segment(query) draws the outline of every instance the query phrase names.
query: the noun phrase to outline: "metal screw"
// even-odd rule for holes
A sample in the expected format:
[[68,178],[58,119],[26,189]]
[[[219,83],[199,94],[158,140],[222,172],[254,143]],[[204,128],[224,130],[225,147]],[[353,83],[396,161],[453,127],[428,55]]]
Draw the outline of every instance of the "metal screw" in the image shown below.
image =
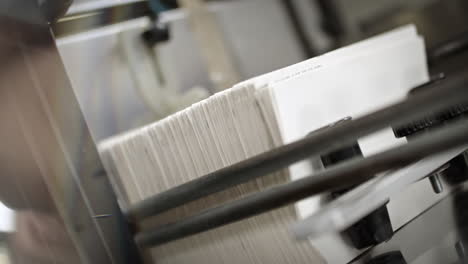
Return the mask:
[[434,191],[434,192],[438,194],[443,192],[444,189],[441,178],[446,170],[450,167],[450,164],[446,164],[433,173],[429,178],[431,185]]
[[98,219],[111,217],[113,215],[111,214],[99,214],[101,215],[97,215],[93,216],[93,218]]
[[434,191],[434,192],[438,194],[443,192],[443,186],[441,182],[440,176],[438,175],[433,175],[429,177],[430,182]]

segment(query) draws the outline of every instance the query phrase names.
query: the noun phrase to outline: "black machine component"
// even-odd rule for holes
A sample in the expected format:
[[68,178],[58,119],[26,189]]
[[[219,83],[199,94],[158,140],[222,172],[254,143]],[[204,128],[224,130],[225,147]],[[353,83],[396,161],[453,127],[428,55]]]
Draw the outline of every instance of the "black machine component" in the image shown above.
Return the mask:
[[464,51],[468,48],[468,32],[465,32],[453,38],[438,45],[434,48],[428,54],[428,60],[430,65],[436,64],[440,61],[445,59],[447,57],[455,55]]
[[160,2],[168,8],[175,9],[173,8],[178,8],[179,6],[177,2],[177,0],[160,0]]
[[[392,263],[401,264],[412,263],[416,264],[427,263],[440,263],[463,264],[467,263],[466,250],[467,219],[466,208],[468,205],[468,183],[462,183],[452,190],[452,193],[441,200],[399,229],[388,243],[382,243],[365,252],[349,263],[351,264],[367,264]],[[394,254],[400,254],[397,250],[401,251],[401,258]]]
[[143,40],[150,46],[156,45],[160,43],[168,41],[170,38],[170,33],[169,26],[160,22],[159,19],[159,13],[172,9],[180,7],[179,6],[176,0],[150,0],[149,4],[151,11],[150,17],[152,20],[152,24],[149,29],[146,30],[142,35]]
[[[344,231],[343,233],[355,248],[362,249],[379,244],[380,243],[389,240],[393,234],[393,230],[386,205],[383,205]],[[325,169],[354,158],[362,158],[363,156],[359,143],[357,141],[346,147],[320,156]],[[332,200],[357,187],[352,185],[351,187],[335,191],[331,193]],[[349,121],[352,119],[347,118],[326,128],[330,128],[337,124]]]
[[401,252],[399,251],[393,251],[384,254],[378,255],[380,256],[375,257],[365,264],[407,264]]
[[[416,120],[405,125],[394,128],[394,133],[397,138],[407,137],[409,141],[421,134],[429,132],[437,128],[468,117],[468,104],[457,104],[441,111],[437,111],[423,118]],[[468,180],[468,164],[466,158],[466,154],[462,154],[451,161],[445,166],[435,172],[429,178],[434,191],[440,194],[443,190],[442,180],[444,180],[451,185],[455,185],[467,180]],[[424,85],[415,88],[409,92],[409,96],[413,96],[427,88],[428,87]],[[437,79],[432,78],[436,82],[440,82],[446,77],[442,74],[439,74]]]
[[168,41],[170,38],[170,33],[168,25],[163,24],[156,22],[149,28],[149,29],[143,32],[142,37],[146,43],[150,46],[153,46],[158,44],[159,43]]

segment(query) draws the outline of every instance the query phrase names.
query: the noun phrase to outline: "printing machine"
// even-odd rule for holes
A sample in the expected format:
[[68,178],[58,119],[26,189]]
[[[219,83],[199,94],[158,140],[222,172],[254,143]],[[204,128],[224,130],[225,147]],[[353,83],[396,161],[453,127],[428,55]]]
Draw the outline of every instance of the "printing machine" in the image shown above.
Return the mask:
[[[335,185],[334,198],[344,203],[331,204],[331,210],[344,210],[366,200],[375,189],[353,190],[348,189],[369,180],[382,191],[380,198],[392,194],[386,215],[362,222],[369,214],[357,215],[361,229],[346,229],[351,243],[338,245],[326,240],[320,253],[331,263],[335,263],[333,256],[345,256],[347,263],[466,263],[466,217],[468,162],[466,128],[466,113],[468,81],[466,69],[468,38],[463,27],[463,15],[468,8],[462,1],[440,1],[421,10],[391,9],[384,21],[377,21],[374,16],[360,13],[354,17],[342,12],[346,9],[340,1],[319,1],[319,13],[328,20],[330,34],[325,37],[329,49],[410,21],[416,22],[429,43],[428,56],[434,79],[422,89],[409,94],[406,101],[358,119],[331,126],[304,139],[271,151],[155,196],[133,207],[128,207],[118,196],[118,189],[101,164],[95,141],[129,128],[136,124],[110,129],[98,126],[115,115],[105,113],[95,121],[84,88],[94,76],[82,68],[73,68],[73,48],[79,47],[84,57],[98,47],[91,45],[91,49],[82,41],[93,41],[102,36],[114,37],[113,32],[99,27],[126,24],[123,29],[139,32],[154,30],[148,20],[134,21],[151,14],[145,1],[119,1],[118,5],[107,2],[72,6],[65,17],[71,2],[63,1],[1,0],[0,5],[0,58],[3,63],[0,72],[0,119],[2,123],[0,149],[0,200],[18,211],[18,218],[28,221],[17,223],[16,232],[0,239],[7,241],[12,263],[153,263],[144,254],[144,249],[236,221],[280,206],[279,201],[288,198],[289,204],[315,194],[333,192],[326,186]],[[176,222],[170,232],[162,234],[158,230],[142,231],[137,228],[139,221],[159,210],[163,211],[196,199],[191,193],[204,186],[213,193],[240,183],[222,181],[231,175],[246,180],[283,168],[297,161],[317,157],[332,168],[304,187],[291,182],[273,191],[254,194],[244,199],[223,205],[223,209],[238,215],[237,220],[216,210],[205,219],[194,218],[184,222]],[[295,38],[295,43],[275,46],[269,52],[288,47],[277,60],[268,61],[268,65],[256,64],[241,56],[238,62],[246,72],[239,74],[244,78],[305,59],[313,49],[305,49],[307,36],[317,36],[316,27],[304,27],[304,17],[290,12],[264,27],[271,29],[284,28],[287,36],[307,35]],[[343,160],[344,147],[354,144],[357,138],[391,125],[396,135],[410,139],[408,146],[374,157],[357,159],[334,170],[332,165]],[[425,162],[435,167],[423,175],[416,175],[417,181],[406,182],[407,178],[395,174],[393,183],[374,179],[372,175],[406,166],[435,154],[437,158]],[[183,13],[174,10],[159,17],[174,27],[169,39],[186,41],[179,25],[185,23]],[[179,90],[202,84],[210,93],[215,89],[207,69],[184,79]],[[232,23],[228,9],[242,10],[242,3],[229,1],[225,3],[214,3],[210,10],[220,13],[226,28]],[[242,39],[242,27],[231,26],[227,38],[235,53],[242,54],[242,42],[236,43],[236,37]],[[160,54],[162,62],[173,63],[167,55],[188,47],[172,42]],[[303,235],[315,222],[305,220],[290,224]],[[262,6],[262,1],[252,1],[245,10],[256,6],[279,15],[277,6]],[[341,137],[341,148],[327,149],[322,146]],[[44,245],[39,253],[23,245],[27,241]],[[199,63],[203,54],[197,54],[187,66]],[[148,111],[145,107],[124,106],[133,111]],[[452,17],[445,24],[430,18]],[[451,156],[443,155],[455,148],[457,152]],[[103,89],[112,86],[113,81],[106,81]],[[358,200],[350,200],[339,189]],[[160,203],[171,196],[171,203]],[[364,6],[373,4],[363,1],[358,1]],[[316,55],[328,48],[316,49]],[[48,246],[59,241],[60,247]],[[383,229],[383,239],[376,237]],[[389,220],[394,227],[388,231]],[[347,228],[357,227],[350,222]],[[185,76],[184,69],[177,76]],[[287,18],[297,22],[289,24]],[[103,49],[98,54],[107,54]]]

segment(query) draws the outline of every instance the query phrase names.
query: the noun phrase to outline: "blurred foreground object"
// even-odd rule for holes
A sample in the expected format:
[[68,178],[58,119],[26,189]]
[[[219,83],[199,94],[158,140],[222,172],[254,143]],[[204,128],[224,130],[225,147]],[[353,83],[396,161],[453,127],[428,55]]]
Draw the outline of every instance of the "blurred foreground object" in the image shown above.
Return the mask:
[[[0,132],[0,198],[6,205],[16,210],[16,228],[14,233],[7,237],[9,253],[15,263],[138,263],[139,255],[131,255],[131,240],[112,189],[100,163],[99,158],[57,50],[56,43],[49,26],[49,20],[44,17],[44,8],[50,19],[64,12],[66,5],[50,6],[37,6],[34,1],[7,0],[0,2],[8,9],[0,9],[0,58],[4,66],[0,71],[0,121],[2,125]],[[96,218],[96,215],[109,215],[105,220]]]
[[187,12],[191,26],[208,67],[210,78],[215,84],[217,92],[229,88],[241,80],[237,69],[234,64],[234,60],[228,48],[229,46],[222,33],[219,23],[213,13],[208,10],[204,0],[179,0],[180,4]]

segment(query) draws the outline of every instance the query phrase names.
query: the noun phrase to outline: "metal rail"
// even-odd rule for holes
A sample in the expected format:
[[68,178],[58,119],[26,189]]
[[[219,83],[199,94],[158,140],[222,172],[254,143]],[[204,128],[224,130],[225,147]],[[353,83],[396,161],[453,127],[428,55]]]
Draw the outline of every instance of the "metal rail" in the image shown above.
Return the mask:
[[94,3],[76,6],[72,6],[68,14],[64,17],[60,19],[55,23],[51,25],[54,33],[56,37],[62,37],[86,31],[105,26],[111,25],[122,22],[150,15],[151,14],[151,10],[147,1],[141,0],[125,0],[127,1],[115,2],[118,4],[109,5],[109,1],[98,1],[95,5]]
[[288,166],[299,161],[324,152],[328,152],[350,143],[358,138],[387,127],[401,125],[423,117],[429,113],[444,110],[452,105],[468,101],[468,99],[459,94],[468,94],[468,76],[460,76],[451,79],[447,79],[432,86],[425,91],[411,97],[407,100],[350,122],[340,125],[328,130],[303,139],[277,148],[273,150],[224,168],[148,198],[129,208],[126,213],[129,220],[135,222],[209,195],[268,174]]
[[468,48],[468,32],[465,32],[447,41],[428,51],[428,60],[430,65],[434,65],[443,60],[451,56],[453,56],[466,51]]

